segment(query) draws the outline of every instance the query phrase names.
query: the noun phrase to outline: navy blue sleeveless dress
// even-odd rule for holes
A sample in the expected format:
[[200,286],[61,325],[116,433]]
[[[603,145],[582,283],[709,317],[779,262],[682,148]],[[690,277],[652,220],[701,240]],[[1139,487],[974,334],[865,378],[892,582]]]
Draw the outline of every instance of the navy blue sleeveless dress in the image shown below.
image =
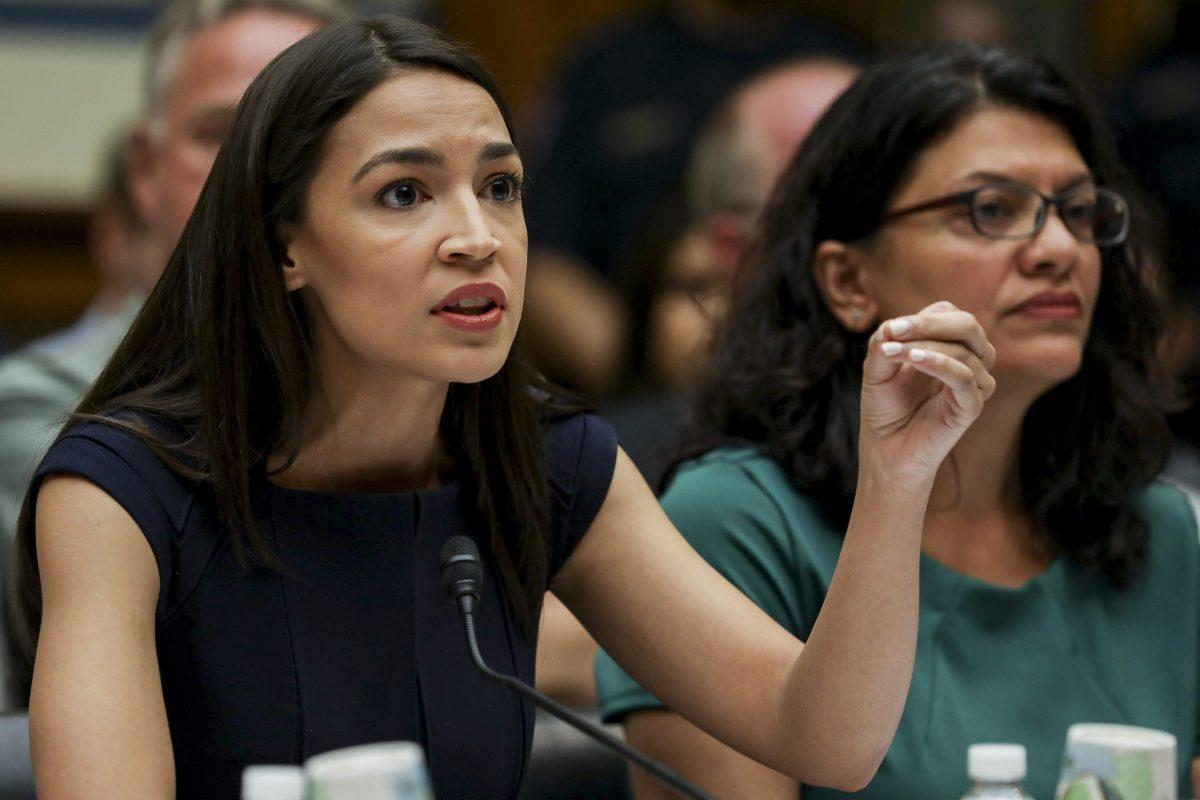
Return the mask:
[[[162,582],[156,615],[157,651],[180,798],[237,798],[241,771],[248,764],[297,763],[322,751],[375,741],[408,740],[423,745],[438,798],[508,798],[516,795],[530,749],[534,717],[532,706],[481,676],[472,664],[459,615],[443,589],[438,558],[443,541],[456,534],[471,535],[480,545],[488,570],[476,621],[484,659],[494,668],[533,683],[535,645],[511,617],[483,535],[472,529],[457,483],[424,493],[340,494],[290,490],[260,480],[254,491],[256,514],[286,568],[282,573],[240,567],[228,543],[210,490],[171,471],[136,437],[100,423],[77,426],[53,447],[36,472],[34,488],[50,473],[81,475],[110,494],[137,522],[154,552]],[[551,575],[562,565],[586,531],[605,498],[615,465],[616,441],[612,429],[593,414],[576,414],[548,425],[545,440],[551,502],[549,545]]]

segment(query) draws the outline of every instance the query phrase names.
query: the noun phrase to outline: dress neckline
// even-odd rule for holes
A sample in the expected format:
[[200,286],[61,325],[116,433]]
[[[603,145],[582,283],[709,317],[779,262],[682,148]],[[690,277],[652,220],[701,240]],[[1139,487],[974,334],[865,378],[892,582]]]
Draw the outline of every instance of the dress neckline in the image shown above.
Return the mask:
[[273,482],[265,475],[260,475],[257,480],[267,491],[278,496],[329,501],[385,502],[392,501],[409,501],[415,499],[430,499],[457,495],[460,490],[460,480],[454,479],[432,489],[375,492],[355,491],[348,492],[305,489],[282,486]]
[[987,581],[957,570],[939,561],[922,550],[920,554],[920,561],[923,584],[927,579],[932,587],[949,586],[967,588],[980,593],[989,593],[1001,597],[1016,597],[1037,590],[1048,581],[1053,579],[1064,567],[1065,559],[1060,555],[1055,557],[1046,569],[1025,581],[1022,585],[1015,587]]

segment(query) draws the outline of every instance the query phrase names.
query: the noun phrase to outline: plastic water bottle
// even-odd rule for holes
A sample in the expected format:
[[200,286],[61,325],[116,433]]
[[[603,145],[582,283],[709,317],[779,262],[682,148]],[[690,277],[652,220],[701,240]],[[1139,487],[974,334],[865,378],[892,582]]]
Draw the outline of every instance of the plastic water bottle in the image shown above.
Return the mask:
[[973,783],[972,787],[961,800],[1033,800],[1020,785],[1026,775],[1026,752],[1023,745],[1013,744],[975,744],[968,748],[968,773]]
[[242,800],[305,800],[307,788],[307,781],[303,770],[300,766],[286,765],[253,765],[243,770],[241,796]]

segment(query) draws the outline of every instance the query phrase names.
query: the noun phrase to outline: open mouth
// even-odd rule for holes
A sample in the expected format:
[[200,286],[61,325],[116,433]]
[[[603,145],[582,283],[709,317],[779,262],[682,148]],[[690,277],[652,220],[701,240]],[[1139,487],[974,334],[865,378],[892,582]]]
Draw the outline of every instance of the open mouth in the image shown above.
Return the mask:
[[457,300],[438,309],[440,312],[472,316],[482,316],[497,308],[498,304],[494,301],[485,297],[469,297]]
[[506,307],[506,295],[497,284],[485,282],[460,286],[441,300],[431,312],[450,326],[459,330],[480,332],[493,329],[501,323]]

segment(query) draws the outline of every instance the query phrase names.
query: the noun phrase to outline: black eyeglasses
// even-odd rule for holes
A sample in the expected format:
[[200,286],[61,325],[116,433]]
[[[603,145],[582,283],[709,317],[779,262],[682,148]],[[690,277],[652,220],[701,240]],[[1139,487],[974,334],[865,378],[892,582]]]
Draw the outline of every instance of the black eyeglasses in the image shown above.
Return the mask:
[[1118,194],[1108,189],[1085,186],[1050,197],[1025,184],[995,181],[970,190],[938,198],[887,213],[880,220],[881,225],[911,214],[961,204],[968,206],[973,227],[980,235],[995,239],[1027,239],[1037,236],[1044,227],[1050,205],[1055,207],[1068,230],[1080,241],[1103,247],[1118,245],[1125,240],[1130,222],[1129,204]]

